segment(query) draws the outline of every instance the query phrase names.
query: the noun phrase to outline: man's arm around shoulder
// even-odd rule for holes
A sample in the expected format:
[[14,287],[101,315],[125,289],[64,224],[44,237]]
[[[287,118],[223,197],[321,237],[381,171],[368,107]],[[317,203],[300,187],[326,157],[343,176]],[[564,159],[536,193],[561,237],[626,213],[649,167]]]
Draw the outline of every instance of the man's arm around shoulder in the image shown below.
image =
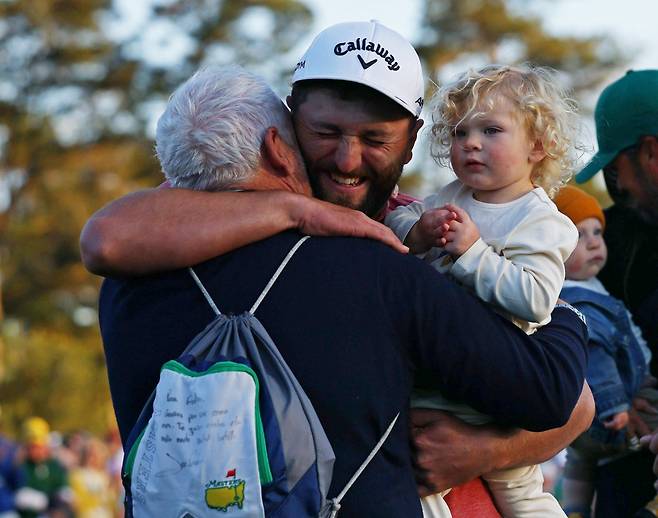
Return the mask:
[[80,241],[82,259],[89,272],[109,276],[133,276],[190,266],[289,229],[296,228],[309,235],[341,235],[377,239],[405,254],[407,250],[389,229],[369,218],[363,213],[290,192],[281,191],[221,192],[208,192],[169,188],[145,190],[130,194],[112,202],[94,214],[83,228]]

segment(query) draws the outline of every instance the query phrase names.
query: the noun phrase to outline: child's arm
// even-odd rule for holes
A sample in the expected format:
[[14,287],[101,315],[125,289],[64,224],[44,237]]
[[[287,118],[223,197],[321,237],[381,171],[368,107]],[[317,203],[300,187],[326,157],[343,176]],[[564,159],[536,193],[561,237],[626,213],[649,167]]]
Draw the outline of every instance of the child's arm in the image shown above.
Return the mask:
[[480,238],[474,223],[462,209],[447,204],[446,208],[456,211],[458,219],[451,223],[447,238],[449,242],[445,247],[450,251],[449,246],[456,260],[451,269],[451,274],[465,285],[473,288],[482,300],[498,305],[517,317],[526,321],[541,323],[547,319],[556,302],[564,280],[564,262],[572,252],[577,241],[577,230],[567,218],[554,211],[531,211],[508,236],[500,254]]
[[385,223],[405,245],[409,247],[411,252],[415,254],[423,254],[433,247],[443,247],[445,243],[443,240],[445,229],[444,225],[457,216],[450,211],[434,209],[443,209],[445,204],[456,196],[463,187],[457,179],[442,188],[437,192],[426,197],[422,202],[418,201],[405,206],[399,207],[386,216]]
[[[611,349],[610,344],[592,340],[592,335],[588,343],[588,363],[586,377],[593,393],[596,405],[596,418],[608,428],[617,429],[611,427],[617,424],[613,419],[620,414],[626,414],[627,422],[630,403],[616,363],[614,350]],[[595,318],[590,319],[591,312],[585,312],[588,319],[589,328],[597,341],[598,340],[596,329],[597,324]],[[605,425],[608,421],[612,422],[611,426]]]
[[443,245],[446,250],[452,255],[454,259],[458,259],[480,238],[480,234],[476,224],[471,219],[467,212],[461,208],[453,204],[446,204],[442,210],[452,215],[452,219],[447,221],[444,225]]
[[411,253],[420,254],[427,252],[430,248],[443,245],[442,239],[444,232],[444,226],[456,216],[449,211],[437,207],[440,197],[433,194],[422,201],[418,201],[405,206],[398,207],[386,217],[385,223],[405,245],[409,247]]
[[411,229],[404,240],[404,244],[409,247],[410,251],[415,254],[423,253],[434,247],[445,247],[447,243],[446,234],[449,230],[451,222],[457,217],[456,213],[443,207],[424,211],[418,220]]

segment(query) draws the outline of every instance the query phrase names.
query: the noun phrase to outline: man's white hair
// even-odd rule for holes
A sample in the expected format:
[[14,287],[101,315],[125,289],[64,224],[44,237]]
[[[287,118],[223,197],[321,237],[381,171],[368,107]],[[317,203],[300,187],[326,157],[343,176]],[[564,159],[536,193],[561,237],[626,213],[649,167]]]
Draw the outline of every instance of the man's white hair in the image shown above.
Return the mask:
[[297,148],[289,111],[263,78],[248,72],[239,66],[211,66],[199,70],[171,95],[165,111],[158,121],[156,132],[156,153],[166,177],[173,186],[198,190],[221,190],[236,187],[253,176],[259,166],[261,147],[266,130],[270,127],[275,127],[287,143]]

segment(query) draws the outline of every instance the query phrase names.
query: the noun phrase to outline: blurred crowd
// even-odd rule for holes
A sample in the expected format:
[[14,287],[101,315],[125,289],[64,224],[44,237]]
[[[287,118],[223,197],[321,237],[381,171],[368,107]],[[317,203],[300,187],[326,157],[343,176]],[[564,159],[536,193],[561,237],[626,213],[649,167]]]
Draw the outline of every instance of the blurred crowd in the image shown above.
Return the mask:
[[51,430],[48,422],[40,417],[30,417],[23,423],[20,436],[13,439],[0,434],[0,518],[123,518],[121,471],[123,454],[118,429],[109,430],[103,438],[82,430],[64,434]]

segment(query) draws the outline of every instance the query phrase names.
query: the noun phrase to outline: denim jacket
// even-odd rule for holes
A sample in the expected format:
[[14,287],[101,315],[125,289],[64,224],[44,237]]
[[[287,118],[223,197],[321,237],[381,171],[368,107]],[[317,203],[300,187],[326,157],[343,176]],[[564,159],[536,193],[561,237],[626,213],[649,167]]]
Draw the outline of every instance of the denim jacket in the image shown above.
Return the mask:
[[597,292],[585,287],[569,286],[562,289],[560,297],[579,309],[586,317],[588,326],[589,336],[587,379],[594,396],[596,407],[596,417],[588,433],[594,438],[606,443],[617,443],[625,440],[625,431],[615,432],[604,428],[602,422],[616,413],[629,410],[634,396],[638,391],[648,373],[647,358],[633,332],[627,310],[621,301],[609,295]]

